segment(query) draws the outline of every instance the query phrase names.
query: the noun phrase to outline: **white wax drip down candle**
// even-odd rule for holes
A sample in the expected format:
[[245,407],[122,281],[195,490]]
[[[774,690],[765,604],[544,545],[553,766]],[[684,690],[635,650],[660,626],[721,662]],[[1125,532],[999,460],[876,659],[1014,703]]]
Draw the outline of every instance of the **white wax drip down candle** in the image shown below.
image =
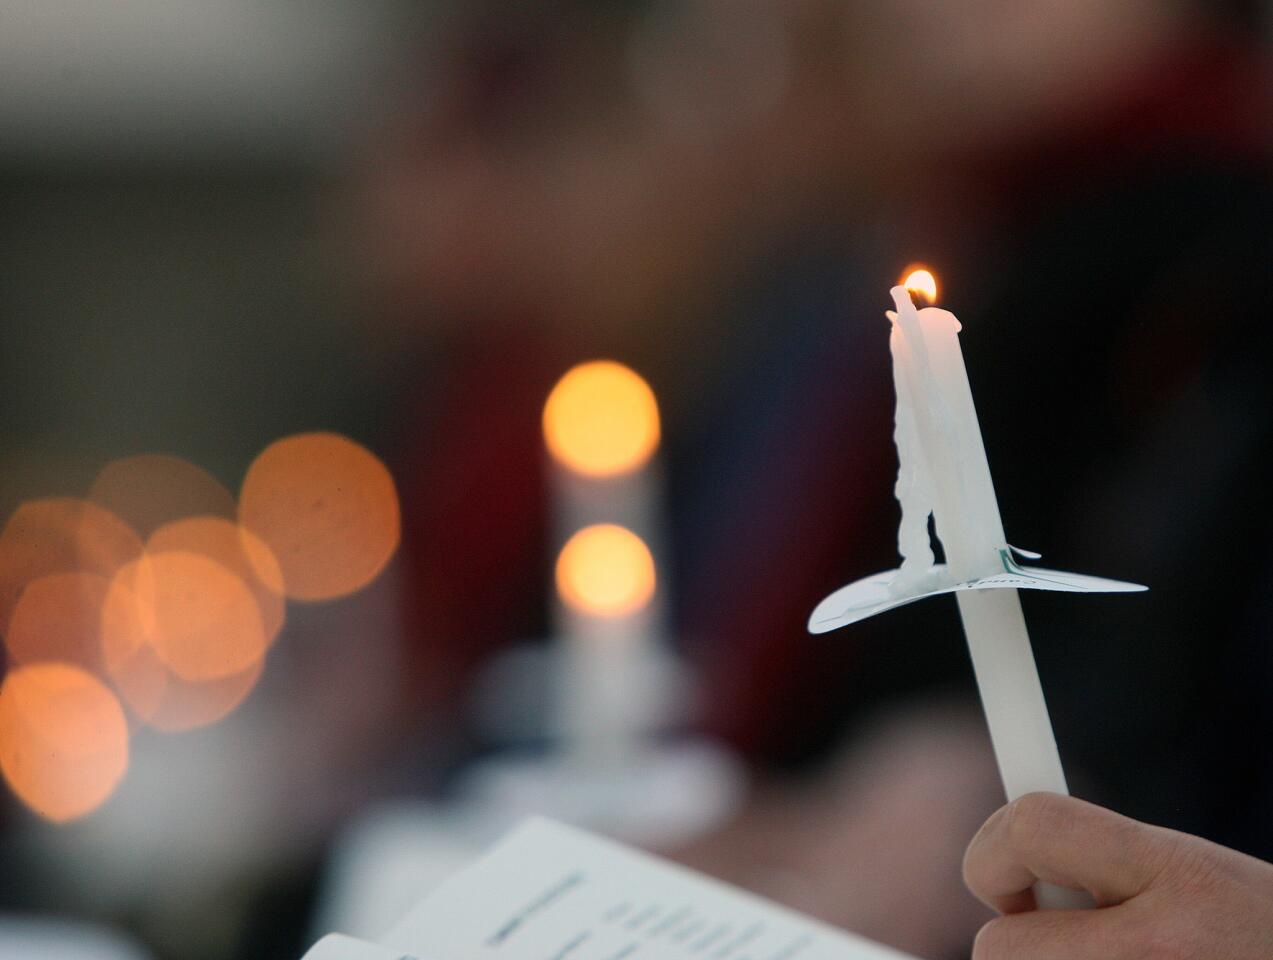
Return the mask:
[[[895,306],[890,344],[897,398],[895,439],[900,459],[896,495],[903,512],[898,534],[901,568],[853,583],[823,600],[810,617],[809,630],[818,634],[929,595],[955,592],[1001,777],[1009,800],[1037,791],[1069,793],[1017,593],[1019,587],[1077,592],[1125,592],[1145,589],[1140,585],[1018,565],[1013,553],[1032,556],[1007,545],[958,337],[960,324],[951,312],[931,307],[917,311],[909,294],[908,283],[890,290]],[[1042,883],[1036,885],[1036,901],[1041,908],[1092,906],[1088,895]],[[927,527],[930,512],[947,559],[945,565],[935,565]],[[935,282],[926,275],[931,298],[935,298]]]

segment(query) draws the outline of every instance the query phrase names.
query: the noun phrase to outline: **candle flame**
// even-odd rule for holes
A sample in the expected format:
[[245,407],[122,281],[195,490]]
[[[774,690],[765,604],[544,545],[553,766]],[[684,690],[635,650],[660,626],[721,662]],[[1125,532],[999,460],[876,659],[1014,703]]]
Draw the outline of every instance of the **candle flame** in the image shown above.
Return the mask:
[[633,370],[615,361],[593,361],[576,366],[561,378],[551,392],[544,408],[542,421],[545,441],[552,455],[562,464],[571,470],[589,477],[604,478],[630,473],[642,467],[653,455],[659,443],[660,429],[658,406],[653,392],[645,380]]
[[935,302],[937,298],[937,280],[931,271],[919,265],[911,265],[904,274],[902,284],[909,292],[922,294],[930,304]]
[[560,552],[556,567],[556,579],[559,596],[565,604],[580,613],[605,618],[621,617],[636,613],[648,604],[654,594],[656,583],[655,563],[649,549],[641,538],[627,528],[614,524],[598,524],[584,528],[573,535]]

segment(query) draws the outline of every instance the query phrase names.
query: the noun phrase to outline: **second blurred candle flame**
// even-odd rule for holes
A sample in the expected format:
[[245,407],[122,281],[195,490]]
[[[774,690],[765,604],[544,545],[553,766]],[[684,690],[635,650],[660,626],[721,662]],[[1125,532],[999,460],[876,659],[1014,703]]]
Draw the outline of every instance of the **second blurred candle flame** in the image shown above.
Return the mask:
[[556,566],[557,588],[562,601],[576,612],[599,617],[621,617],[638,612],[648,604],[655,590],[656,576],[653,557],[643,540],[627,528],[614,524],[596,524],[578,531],[562,548]]

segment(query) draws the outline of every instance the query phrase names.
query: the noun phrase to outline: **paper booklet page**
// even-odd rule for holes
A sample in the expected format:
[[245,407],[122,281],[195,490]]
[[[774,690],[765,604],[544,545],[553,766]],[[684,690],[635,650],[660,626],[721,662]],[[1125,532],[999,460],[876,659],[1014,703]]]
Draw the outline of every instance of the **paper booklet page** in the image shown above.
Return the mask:
[[418,960],[418,958],[358,939],[337,934],[330,934],[321,940],[307,952],[302,960]]
[[[915,960],[906,955],[809,918],[669,862],[550,820],[534,819],[522,825],[494,849],[432,893],[376,945],[328,936],[304,960],[665,960]],[[332,940],[329,951],[317,952]]]

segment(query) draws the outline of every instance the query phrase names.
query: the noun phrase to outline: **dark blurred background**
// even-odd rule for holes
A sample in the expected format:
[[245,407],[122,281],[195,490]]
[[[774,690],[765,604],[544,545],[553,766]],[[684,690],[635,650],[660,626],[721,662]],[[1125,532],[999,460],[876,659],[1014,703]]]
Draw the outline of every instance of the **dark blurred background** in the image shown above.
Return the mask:
[[508,746],[476,718],[487,668],[515,644],[553,642],[554,484],[539,427],[544,398],[574,363],[607,356],[638,370],[657,395],[662,425],[653,508],[665,533],[656,557],[668,639],[696,691],[670,726],[735,758],[747,785],[737,804],[691,836],[641,838],[684,861],[930,959],[963,957],[983,916],[957,878],[962,846],[1001,798],[953,602],[918,604],[825,638],[805,635],[807,612],[832,588],[897,563],[887,290],[914,260],[938,274],[941,305],[955,312],[1008,535],[1057,567],[1148,583],[1151,592],[1127,597],[1025,596],[1037,658],[1074,793],[1273,860],[1273,564],[1268,557],[1273,428],[1273,95],[1269,4],[1135,0],[932,3],[915,0],[557,0],[553,2],[0,2],[0,505],[6,518],[34,498],[84,497],[108,462],[163,453],[197,464],[234,494],[263,447],[302,431],[337,431],[373,451],[396,481],[402,537],[388,566],[365,590],[325,603],[293,603],[255,689],[226,719],[177,735],[133,723],[127,776],[100,807],[66,824],[41,818],[8,789],[0,793],[0,957],[20,957],[83,923],[85,959],[216,960],[299,957],[321,928],[347,833],[372,809],[419,802],[454,805],[464,771]]

